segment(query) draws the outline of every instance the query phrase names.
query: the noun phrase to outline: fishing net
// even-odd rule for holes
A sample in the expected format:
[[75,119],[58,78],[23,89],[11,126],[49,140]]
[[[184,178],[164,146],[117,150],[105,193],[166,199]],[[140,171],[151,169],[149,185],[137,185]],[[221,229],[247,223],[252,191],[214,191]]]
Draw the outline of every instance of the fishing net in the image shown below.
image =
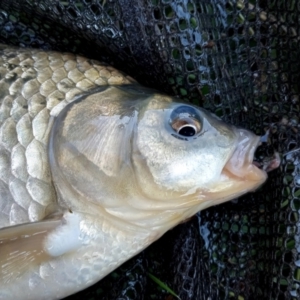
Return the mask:
[[282,158],[282,166],[270,173],[267,183],[256,192],[227,203],[203,211],[186,223],[178,226],[139,255],[126,263],[99,283],[67,299],[176,299],[153,280],[153,275],[169,286],[182,299],[216,300],[221,299],[300,299],[300,162],[299,128],[300,36],[300,2],[296,0],[170,0],[2,0],[0,4],[0,41],[9,44],[74,52],[109,63],[129,74],[143,84],[203,106],[227,121],[250,129],[261,136],[267,134],[268,140],[257,153],[257,160],[263,160],[278,151]]

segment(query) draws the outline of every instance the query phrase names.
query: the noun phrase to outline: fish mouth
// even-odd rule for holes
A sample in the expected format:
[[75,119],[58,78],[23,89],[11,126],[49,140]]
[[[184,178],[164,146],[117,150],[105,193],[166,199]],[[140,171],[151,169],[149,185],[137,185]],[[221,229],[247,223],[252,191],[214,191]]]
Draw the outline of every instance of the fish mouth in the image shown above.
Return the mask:
[[235,131],[236,135],[232,152],[222,170],[220,180],[216,186],[212,188],[209,188],[205,195],[206,199],[210,200],[202,203],[201,209],[203,209],[213,205],[219,204],[238,197],[248,192],[254,191],[267,180],[267,172],[263,169],[259,168],[257,163],[254,162],[254,155],[256,150],[260,143],[260,137],[247,130],[242,129],[238,129]]
[[239,129],[237,133],[238,136],[237,141],[237,145],[234,150],[231,156],[225,165],[223,169],[222,174],[229,178],[231,180],[244,182],[245,188],[249,191],[254,190],[264,182],[267,178],[267,174],[265,170],[259,168],[257,164],[254,161],[254,154],[256,150],[260,143],[260,137],[246,130]]

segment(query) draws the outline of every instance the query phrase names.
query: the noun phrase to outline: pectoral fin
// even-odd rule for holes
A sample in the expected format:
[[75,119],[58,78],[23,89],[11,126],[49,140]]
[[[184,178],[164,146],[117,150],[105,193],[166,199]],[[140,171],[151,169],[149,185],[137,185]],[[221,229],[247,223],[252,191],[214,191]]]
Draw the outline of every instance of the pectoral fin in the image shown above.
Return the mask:
[[8,227],[0,230],[0,282],[7,282],[21,275],[29,268],[37,265],[49,259],[50,255],[44,250],[44,243],[45,239],[49,233],[59,226],[61,222],[60,220],[46,220],[48,221],[37,222]]

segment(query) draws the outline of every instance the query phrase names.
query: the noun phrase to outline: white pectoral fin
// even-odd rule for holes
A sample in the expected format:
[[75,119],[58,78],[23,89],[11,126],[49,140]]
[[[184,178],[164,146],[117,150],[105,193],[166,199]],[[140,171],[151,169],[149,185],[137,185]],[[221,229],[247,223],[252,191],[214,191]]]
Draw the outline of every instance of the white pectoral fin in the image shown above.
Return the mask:
[[8,227],[0,230],[0,285],[13,280],[31,269],[39,266],[39,265],[67,252],[74,250],[79,246],[79,238],[77,234],[79,233],[79,217],[70,217],[71,213],[65,213],[64,215],[54,219]]
[[80,234],[80,217],[74,213],[66,212],[63,217],[61,225],[55,230],[49,233],[46,238],[44,242],[44,248],[47,253],[53,257],[56,257],[75,250],[79,248],[82,244],[79,236]]

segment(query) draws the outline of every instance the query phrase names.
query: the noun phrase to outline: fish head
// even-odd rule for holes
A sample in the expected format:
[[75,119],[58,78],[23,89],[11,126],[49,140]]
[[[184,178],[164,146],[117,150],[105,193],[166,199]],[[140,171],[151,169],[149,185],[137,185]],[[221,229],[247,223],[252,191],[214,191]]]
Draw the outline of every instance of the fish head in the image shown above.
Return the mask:
[[245,193],[254,190],[266,180],[266,173],[253,165],[253,157],[260,138],[248,130],[237,128],[223,122],[217,117],[205,110],[187,103],[178,102],[178,99],[159,94],[151,90],[137,90],[131,87],[109,87],[109,88],[84,97],[66,106],[56,118],[52,131],[49,146],[49,155],[53,178],[63,203],[73,210],[96,212],[100,209],[113,216],[143,226],[168,224],[168,229],[202,209],[232,199]]
[[260,142],[260,138],[250,131],[225,123],[216,116],[205,110],[187,103],[179,103],[176,99],[154,96],[145,108],[140,112],[135,139],[134,164],[140,185],[143,190],[149,197],[155,195],[177,195],[173,198],[182,200],[181,206],[190,207],[193,215],[199,210],[237,197],[259,187],[267,178],[266,172],[258,168],[253,162],[254,153]]

